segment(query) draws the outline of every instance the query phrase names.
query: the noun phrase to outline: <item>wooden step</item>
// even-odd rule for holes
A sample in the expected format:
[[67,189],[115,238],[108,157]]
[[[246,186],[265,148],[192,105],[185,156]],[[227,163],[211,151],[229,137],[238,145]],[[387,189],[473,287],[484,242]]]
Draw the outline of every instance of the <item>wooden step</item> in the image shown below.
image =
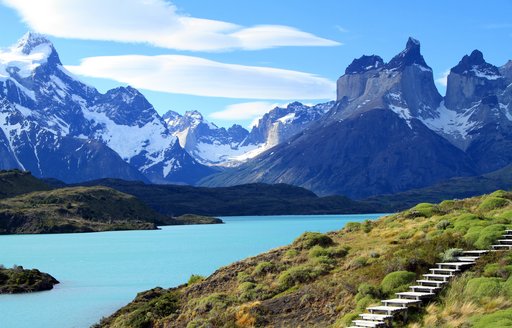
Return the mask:
[[415,285],[408,287],[414,292],[416,292],[416,290],[420,290],[427,291],[430,293],[435,293],[442,288],[438,287],[430,286],[425,286]]
[[372,314],[379,313],[385,313],[388,315],[392,315],[392,314],[406,310],[408,308],[403,307],[391,306],[386,306],[380,305],[382,306],[373,306],[365,308]]
[[386,325],[386,323],[381,321],[377,321],[361,320],[353,320],[352,323],[358,327],[385,327]]
[[423,277],[426,278],[434,280],[439,280],[446,281],[452,277],[452,275],[434,274],[423,274]]
[[449,267],[456,268],[454,269],[459,269],[465,266],[469,266],[474,264],[474,262],[441,262],[435,264],[438,265],[438,268]]
[[385,306],[394,305],[405,307],[410,306],[408,305],[413,305],[421,303],[421,301],[420,300],[402,299],[387,299],[385,300],[381,300],[381,301]]
[[506,234],[502,235],[502,237],[509,239],[512,239],[512,234]]
[[512,239],[501,239],[497,240],[500,244],[510,244],[512,243]]
[[436,272],[445,272],[452,276],[458,272],[460,272],[460,270],[456,269],[437,268],[436,268],[431,268],[433,269],[428,269],[434,274],[436,274]]
[[461,253],[465,255],[474,254],[481,255],[485,254],[489,252],[489,250],[469,250],[468,251],[464,251]]
[[512,244],[510,245],[492,245],[491,248],[495,250],[507,250],[512,249]]
[[456,257],[457,260],[463,262],[474,262],[479,259],[479,256],[462,256],[460,257]]
[[400,293],[395,293],[399,298],[400,299],[409,299],[420,300],[424,298],[429,298],[435,296],[435,294],[434,293],[424,292],[398,292]]
[[445,281],[427,280],[417,280],[415,281],[421,284],[434,285],[437,287],[441,287],[442,285],[448,283]]
[[359,315],[363,320],[376,321],[384,321],[392,319],[394,317],[391,315],[376,314],[368,313],[359,314]]

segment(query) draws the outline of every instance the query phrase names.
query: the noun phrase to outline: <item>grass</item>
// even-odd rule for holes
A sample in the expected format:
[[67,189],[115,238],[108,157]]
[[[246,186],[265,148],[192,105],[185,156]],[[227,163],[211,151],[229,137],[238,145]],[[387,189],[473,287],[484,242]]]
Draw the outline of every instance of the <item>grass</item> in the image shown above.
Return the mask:
[[152,210],[134,197],[106,187],[72,187],[46,191],[39,191],[0,200],[0,234],[25,233],[50,233],[73,232],[84,232],[114,230],[147,229],[156,229],[156,224],[168,222],[166,218]]
[[[306,327],[343,327],[367,306],[405,288],[418,276],[443,258],[453,257],[459,250],[489,245],[493,238],[512,225],[512,203],[512,193],[501,191],[492,194],[467,199],[446,201],[439,204],[420,204],[411,209],[370,222],[347,225],[344,229],[326,234],[306,233],[300,236],[291,244],[224,267],[197,283],[168,290],[161,293],[178,291],[180,296],[179,309],[172,318],[159,317],[151,320],[151,326],[186,327],[261,327],[265,326]],[[507,320],[508,310],[512,309],[512,255],[493,253],[481,259],[473,270],[455,279],[440,297],[423,311],[410,316],[408,324],[415,327],[469,327],[473,325],[483,327],[489,322]],[[104,327],[130,327],[126,315],[142,307],[140,300],[136,300],[100,324]],[[507,201],[500,201],[491,206],[484,205],[487,199],[499,198]]]

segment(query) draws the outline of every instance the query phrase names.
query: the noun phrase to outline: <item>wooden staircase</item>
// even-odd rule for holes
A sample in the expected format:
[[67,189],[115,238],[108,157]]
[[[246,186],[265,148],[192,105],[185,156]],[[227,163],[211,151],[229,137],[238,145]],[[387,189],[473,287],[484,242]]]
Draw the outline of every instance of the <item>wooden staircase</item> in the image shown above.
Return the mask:
[[[392,327],[392,322],[396,315],[402,313],[406,313],[410,307],[417,307],[433,298],[453,277],[475,264],[475,261],[481,256],[489,252],[489,250],[468,250],[462,252],[461,256],[456,257],[454,261],[436,263],[437,267],[429,269],[430,273],[424,274],[422,279],[416,280],[417,284],[409,286],[410,292],[404,292],[396,293],[396,298],[381,300],[382,305],[376,306],[371,306],[366,308],[367,312],[359,315],[360,319],[354,320],[349,328],[372,327],[376,328],[385,327]],[[512,250],[512,230],[505,230],[505,234],[501,238],[497,240],[497,244],[491,246],[491,251]]]

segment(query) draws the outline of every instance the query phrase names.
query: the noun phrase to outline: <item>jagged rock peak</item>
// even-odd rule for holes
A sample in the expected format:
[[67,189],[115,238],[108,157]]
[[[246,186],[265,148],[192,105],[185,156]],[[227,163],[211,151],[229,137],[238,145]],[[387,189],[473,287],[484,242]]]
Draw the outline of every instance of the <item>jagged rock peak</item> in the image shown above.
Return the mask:
[[186,111],[184,115],[186,117],[188,117],[199,121],[203,121],[203,116],[199,111],[195,110],[190,110],[192,111]]
[[366,54],[361,57],[353,60],[351,64],[345,69],[345,74],[356,74],[363,73],[370,70],[382,67],[384,63],[383,59],[379,56],[373,55],[367,56]]
[[419,65],[425,68],[431,69],[426,63],[421,53],[421,47],[420,42],[416,39],[409,37],[405,49],[397,55],[391,59],[391,60],[386,66],[387,69],[398,69],[415,64]]
[[27,55],[28,55],[37,47],[44,44],[51,46],[53,49],[53,45],[52,42],[47,39],[44,35],[32,32],[27,32],[17,43],[15,47],[22,50],[21,51],[21,52]]
[[496,79],[500,77],[499,69],[495,66],[486,62],[481,51],[477,50],[473,50],[469,56],[465,55],[457,65],[451,69],[451,72],[458,74],[468,75],[472,75],[483,78],[492,79]]

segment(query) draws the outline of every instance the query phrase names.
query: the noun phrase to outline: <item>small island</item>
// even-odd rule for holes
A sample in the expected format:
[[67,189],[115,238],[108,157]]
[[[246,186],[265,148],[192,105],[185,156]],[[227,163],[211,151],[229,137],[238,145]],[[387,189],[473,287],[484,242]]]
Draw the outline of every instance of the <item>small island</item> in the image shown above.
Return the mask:
[[11,268],[6,268],[2,265],[0,265],[0,294],[10,294],[25,293],[50,290],[54,288],[52,287],[60,282],[49,274],[40,271],[36,269],[25,269],[21,266],[15,265]]
[[195,224],[220,224],[225,223],[220,219],[215,217],[199,215],[191,214],[186,214],[176,217],[174,217],[174,219],[177,223],[178,224],[186,225]]

